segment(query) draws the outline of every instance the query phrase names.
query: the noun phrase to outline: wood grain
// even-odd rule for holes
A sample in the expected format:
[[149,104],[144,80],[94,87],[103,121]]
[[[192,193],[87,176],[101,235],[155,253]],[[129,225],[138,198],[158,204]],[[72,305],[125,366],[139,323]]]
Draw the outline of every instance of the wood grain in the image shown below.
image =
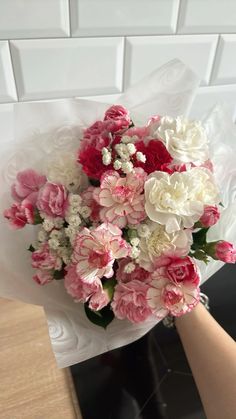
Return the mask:
[[50,343],[44,311],[41,307],[24,304],[20,302],[0,299],[0,419],[67,419],[82,418],[77,404],[69,369],[58,369],[53,354]]

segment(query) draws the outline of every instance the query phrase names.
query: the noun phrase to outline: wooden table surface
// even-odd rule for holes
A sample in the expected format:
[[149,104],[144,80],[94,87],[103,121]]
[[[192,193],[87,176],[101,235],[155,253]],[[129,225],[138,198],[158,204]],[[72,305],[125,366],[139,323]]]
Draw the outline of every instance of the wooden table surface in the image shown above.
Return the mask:
[[19,302],[0,299],[0,419],[69,419],[82,418],[80,414],[69,369],[58,369],[52,351],[48,334],[46,320],[43,309],[40,307],[30,305]]

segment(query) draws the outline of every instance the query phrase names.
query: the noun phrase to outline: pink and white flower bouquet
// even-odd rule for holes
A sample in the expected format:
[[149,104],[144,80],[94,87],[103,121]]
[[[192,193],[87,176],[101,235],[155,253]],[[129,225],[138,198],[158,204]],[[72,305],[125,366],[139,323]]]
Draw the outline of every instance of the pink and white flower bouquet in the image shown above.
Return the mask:
[[[46,153],[42,144],[52,140],[48,134],[36,133],[37,142],[26,143],[31,157],[33,149],[36,154],[32,166],[30,157],[19,171],[16,158],[15,173],[10,186],[12,201],[2,213],[13,230],[22,230],[11,234],[11,241],[22,231],[26,231],[21,249],[31,266],[35,294],[45,290],[39,298],[46,308],[67,312],[67,333],[72,341],[74,337],[70,329],[76,328],[73,322],[77,315],[82,328],[89,330],[105,342],[105,350],[131,341],[139,337],[167,315],[180,316],[192,310],[199,301],[200,284],[205,273],[204,263],[212,266],[215,260],[228,263],[236,263],[236,250],[231,242],[224,240],[228,233],[220,231],[220,237],[214,237],[214,232],[230,206],[221,191],[222,185],[218,182],[222,164],[217,168],[217,151],[211,153],[207,125],[176,113],[179,109],[164,115],[167,106],[162,102],[163,106],[155,102],[154,106],[142,104],[134,107],[135,95],[140,89],[140,85],[118,101],[118,105],[95,105],[81,100],[77,109],[87,119],[85,123],[74,124],[69,141],[62,137],[63,147],[56,147],[51,143]],[[190,102],[196,82],[191,72],[178,62],[170,63],[168,69],[185,72],[186,86],[192,76],[192,91],[189,85],[184,107]],[[95,331],[94,327],[103,326],[105,334],[115,321],[120,325],[113,332],[113,336],[107,338]],[[76,343],[72,342],[72,347],[77,346],[79,355],[70,357],[69,364],[85,359]],[[9,254],[9,238],[6,244],[8,264],[14,266],[15,258],[14,251]],[[173,76],[171,89],[179,83],[179,72]],[[161,70],[157,75],[149,80],[161,80]],[[102,352],[98,346],[91,355]],[[132,327],[136,333],[127,336]],[[68,109],[75,114],[76,106]],[[59,365],[69,365],[64,359]],[[114,342],[109,347],[109,340]],[[57,131],[55,138],[61,134]]]

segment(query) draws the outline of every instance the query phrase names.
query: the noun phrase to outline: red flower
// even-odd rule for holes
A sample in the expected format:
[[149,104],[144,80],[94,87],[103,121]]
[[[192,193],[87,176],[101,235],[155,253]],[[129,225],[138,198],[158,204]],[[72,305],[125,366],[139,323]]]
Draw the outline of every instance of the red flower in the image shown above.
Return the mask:
[[79,150],[78,160],[77,160],[82,166],[83,171],[87,174],[87,176],[91,178],[100,180],[101,177],[103,173],[109,170],[112,170],[112,165],[106,166],[103,164],[102,159],[102,155],[101,151],[97,150],[95,147],[88,145],[87,147],[80,151]]
[[134,158],[134,165],[137,167],[142,167],[145,171],[145,172],[149,174],[155,171],[162,171],[172,173],[172,170],[168,166],[173,160],[171,156],[162,142],[158,140],[151,140],[146,144],[142,141],[135,142],[136,150],[142,152],[146,157],[146,161],[147,162],[143,163]]

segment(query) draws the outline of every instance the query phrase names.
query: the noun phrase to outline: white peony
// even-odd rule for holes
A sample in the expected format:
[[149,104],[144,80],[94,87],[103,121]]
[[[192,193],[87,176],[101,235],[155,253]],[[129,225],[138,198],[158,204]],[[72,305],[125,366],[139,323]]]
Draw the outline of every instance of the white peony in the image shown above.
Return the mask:
[[173,254],[174,251],[179,256],[184,256],[188,254],[192,243],[192,235],[191,230],[186,229],[177,231],[172,233],[167,233],[164,226],[154,222],[149,222],[148,227],[149,225],[150,236],[141,238],[139,245],[140,252],[139,257],[139,263],[141,267],[148,271],[152,271],[155,266],[155,260],[163,255]]
[[180,162],[185,163],[191,162],[196,163],[201,163],[209,159],[208,141],[203,125],[198,121],[190,121],[182,117],[173,118],[165,116],[161,118],[160,122],[153,133],[153,136],[162,140],[171,155],[176,163]]
[[50,182],[59,183],[63,185],[71,192],[77,191],[81,183],[81,171],[76,161],[76,155],[72,152],[65,152],[61,153],[59,152],[54,154],[54,158],[47,163],[46,172],[47,177]]
[[204,211],[204,205],[214,205],[219,203],[219,192],[214,180],[212,173],[208,169],[202,168],[193,168],[185,172],[176,172],[171,175],[164,172],[155,172],[150,175],[145,183],[145,209],[148,217],[153,221],[165,226],[167,232],[172,233],[183,228],[191,228],[195,222],[199,220]]

